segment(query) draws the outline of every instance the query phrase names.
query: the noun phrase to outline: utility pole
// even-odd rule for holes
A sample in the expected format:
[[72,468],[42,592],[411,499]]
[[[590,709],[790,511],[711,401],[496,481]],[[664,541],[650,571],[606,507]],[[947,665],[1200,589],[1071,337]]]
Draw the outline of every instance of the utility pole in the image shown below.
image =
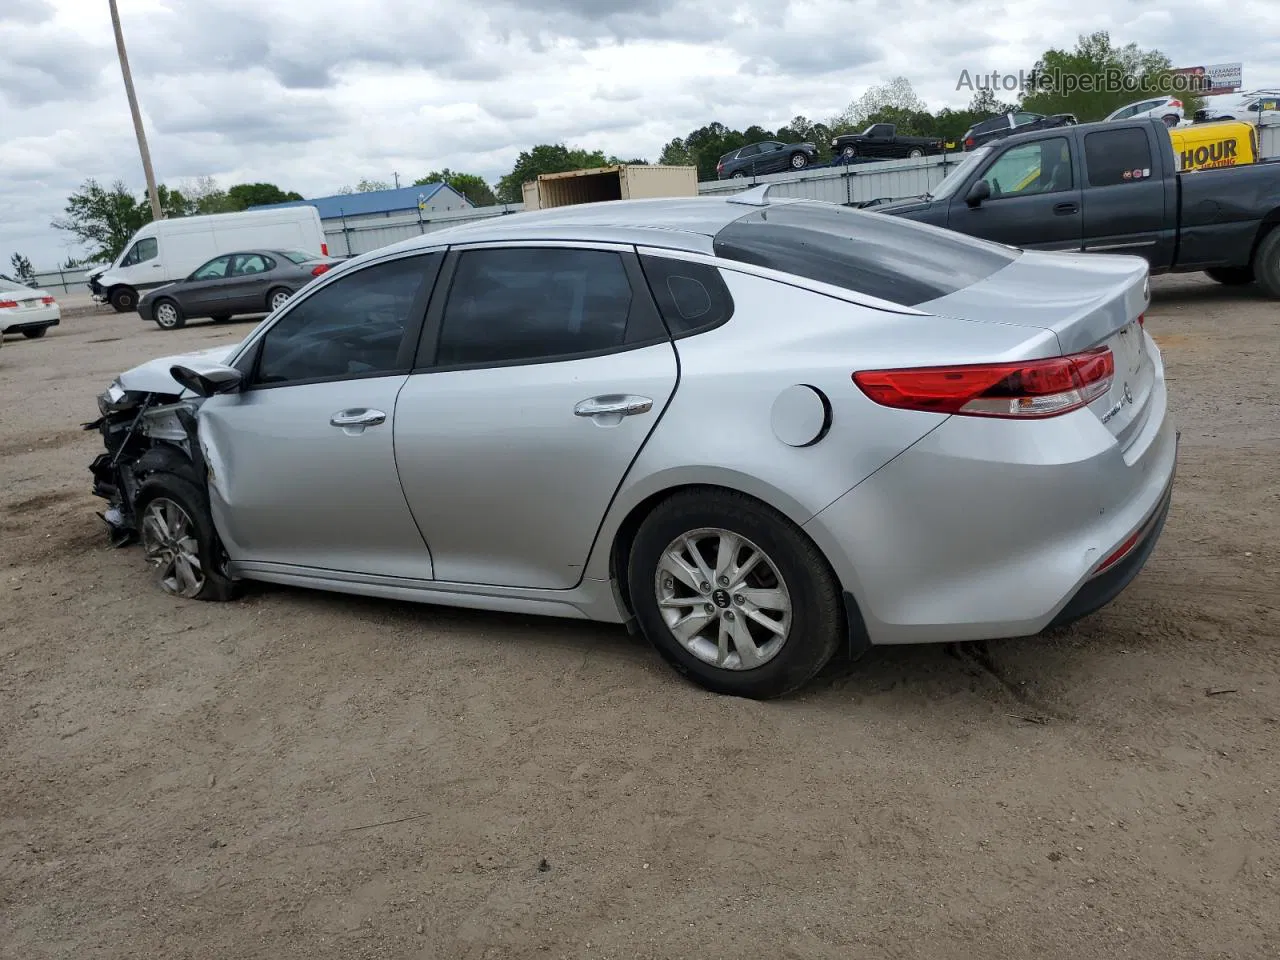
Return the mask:
[[147,185],[150,203],[154,220],[161,220],[163,216],[150,157],[149,150],[135,93],[121,26],[116,0],[108,0],[119,60],[136,135]]
[[396,189],[400,189],[400,184],[398,172],[393,172],[393,175]]

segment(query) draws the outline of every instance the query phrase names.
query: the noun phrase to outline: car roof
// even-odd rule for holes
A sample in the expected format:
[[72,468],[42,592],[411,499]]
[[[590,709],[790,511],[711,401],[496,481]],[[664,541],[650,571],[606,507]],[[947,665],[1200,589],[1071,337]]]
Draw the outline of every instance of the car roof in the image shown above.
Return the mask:
[[733,195],[728,197],[708,196],[605,201],[495,216],[439,230],[383,248],[379,252],[434,248],[454,243],[474,243],[516,240],[548,240],[590,242],[620,242],[708,254],[712,252],[712,238],[724,227],[757,208],[750,200]]

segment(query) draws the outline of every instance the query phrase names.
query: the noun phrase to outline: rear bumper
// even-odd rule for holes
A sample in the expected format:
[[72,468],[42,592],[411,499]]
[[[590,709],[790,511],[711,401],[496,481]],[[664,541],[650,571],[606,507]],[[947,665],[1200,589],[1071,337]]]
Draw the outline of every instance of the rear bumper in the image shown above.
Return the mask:
[[[871,643],[880,645],[976,640],[1035,635],[1049,627],[1074,620],[1107,604],[1131,582],[1153,551],[1168,511],[1179,440],[1168,410],[1163,374],[1157,359],[1157,376],[1141,430],[1122,446],[1094,413],[1084,410],[1032,424],[953,416],[804,525],[856,602]],[[1132,540],[1130,551],[1099,575],[1107,558]]]
[[49,308],[14,313],[7,317],[0,317],[0,329],[5,333],[17,333],[27,330],[41,329],[60,325],[60,307],[54,306]]

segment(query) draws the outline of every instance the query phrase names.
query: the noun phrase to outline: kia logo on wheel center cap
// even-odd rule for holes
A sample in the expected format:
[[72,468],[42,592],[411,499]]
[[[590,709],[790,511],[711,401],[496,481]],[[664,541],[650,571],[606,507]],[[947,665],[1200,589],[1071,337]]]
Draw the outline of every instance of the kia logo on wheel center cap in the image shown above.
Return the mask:
[[711,599],[716,606],[721,609],[726,609],[730,606],[731,600],[729,593],[726,590],[718,589],[713,592]]

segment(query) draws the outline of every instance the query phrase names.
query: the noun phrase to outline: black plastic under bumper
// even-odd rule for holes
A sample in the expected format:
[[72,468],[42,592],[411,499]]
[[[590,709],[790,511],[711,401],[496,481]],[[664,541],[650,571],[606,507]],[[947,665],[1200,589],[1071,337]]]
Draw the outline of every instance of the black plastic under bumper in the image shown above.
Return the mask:
[[1133,581],[1144,566],[1160,538],[1171,504],[1173,484],[1171,479],[1159,505],[1143,524],[1141,537],[1130,551],[1105,572],[1085,582],[1073,597],[1045,629],[1051,629],[1069,624],[1102,608],[1116,598]]

